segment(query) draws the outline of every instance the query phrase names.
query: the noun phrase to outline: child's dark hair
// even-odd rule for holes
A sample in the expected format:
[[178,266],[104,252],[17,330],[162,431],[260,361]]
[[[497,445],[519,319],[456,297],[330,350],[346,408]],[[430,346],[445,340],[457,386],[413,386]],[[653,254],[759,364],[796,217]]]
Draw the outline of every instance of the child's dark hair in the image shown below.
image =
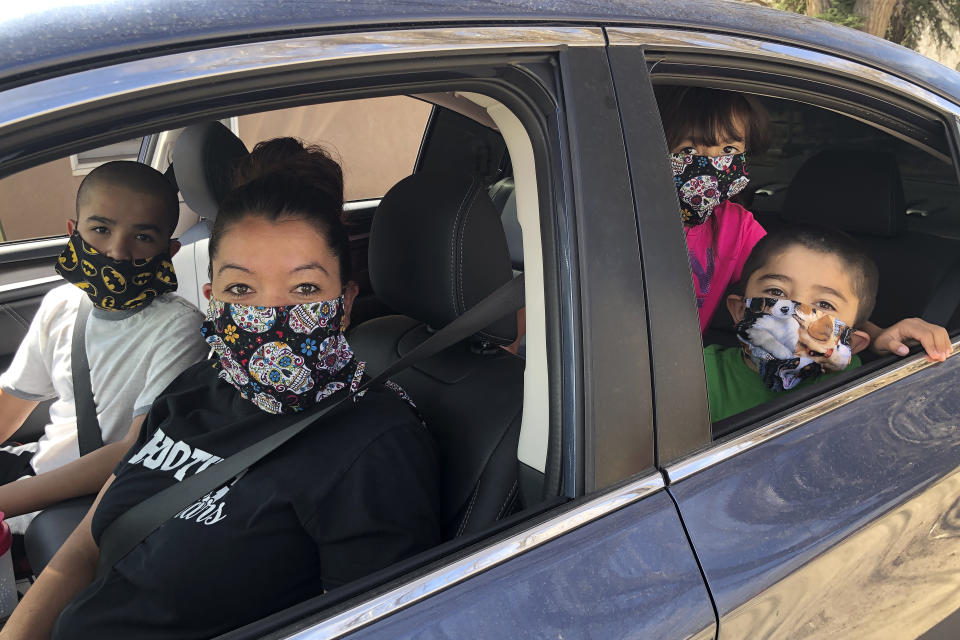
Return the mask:
[[173,233],[179,220],[179,201],[176,188],[162,173],[143,163],[131,161],[111,161],[94,168],[82,181],[77,191],[76,204],[77,221],[79,222],[81,208],[85,206],[94,190],[103,185],[120,186],[148,197],[155,198],[160,205],[168,222],[168,239]]
[[867,320],[875,307],[879,276],[876,264],[859,243],[849,235],[841,231],[824,227],[801,225],[792,225],[777,230],[767,235],[756,244],[745,263],[736,289],[740,295],[744,295],[747,282],[754,273],[769,263],[773,257],[795,246],[801,246],[813,251],[838,257],[845,263],[848,268],[854,292],[858,299],[857,315],[854,328],[859,327]]
[[294,138],[284,137],[258,143],[250,154],[241,160],[235,172],[234,187],[223,199],[212,228],[209,245],[212,278],[212,262],[217,253],[221,238],[236,223],[246,216],[255,216],[271,221],[291,219],[303,220],[313,225],[327,241],[331,251],[339,263],[341,284],[345,285],[351,277],[351,262],[348,232],[342,220],[343,204],[343,177],[341,167],[323,147],[305,144]]
[[[747,152],[757,153],[765,150],[769,144],[769,117],[765,109],[757,101],[738,92],[699,87],[679,87],[664,95],[660,107],[660,111],[667,142],[668,149],[672,150],[685,140],[690,140],[694,145],[713,146],[719,144],[722,138],[736,139],[743,134]],[[745,131],[739,131],[735,125],[742,122]]]

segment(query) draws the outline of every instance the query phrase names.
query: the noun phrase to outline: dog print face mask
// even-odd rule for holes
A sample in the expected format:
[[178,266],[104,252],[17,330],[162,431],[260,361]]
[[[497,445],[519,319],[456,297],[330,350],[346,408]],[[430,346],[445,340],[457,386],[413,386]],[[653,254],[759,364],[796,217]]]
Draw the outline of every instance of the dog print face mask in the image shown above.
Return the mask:
[[201,331],[215,353],[214,367],[219,369],[219,377],[237,388],[242,396],[264,411],[273,414],[300,412],[344,388],[355,392],[363,375],[364,363],[356,360],[344,334],[344,299],[342,295],[336,299],[319,302],[276,307],[267,307],[226,303],[211,298]]
[[123,311],[137,309],[149,304],[156,296],[177,289],[177,281],[170,255],[165,251],[149,259],[113,260],[90,245],[74,230],[54,269],[65,279],[85,292],[96,307],[108,311]]
[[669,155],[679,199],[682,219],[685,225],[694,226],[704,223],[717,206],[743,190],[749,181],[744,154],[713,156],[704,156],[678,153]]
[[852,353],[850,346],[851,330],[845,323],[819,309],[794,301],[763,297],[744,299],[746,307],[744,317],[737,325],[737,336],[744,352],[756,366],[766,387],[776,392],[792,389],[803,380],[826,371],[841,371],[850,364]]

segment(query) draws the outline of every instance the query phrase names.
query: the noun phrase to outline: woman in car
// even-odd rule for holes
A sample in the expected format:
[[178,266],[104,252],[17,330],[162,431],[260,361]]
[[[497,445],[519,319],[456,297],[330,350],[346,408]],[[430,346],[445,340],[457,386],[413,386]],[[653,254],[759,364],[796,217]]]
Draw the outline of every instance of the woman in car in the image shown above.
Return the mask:
[[215,356],[183,372],[154,403],[140,436],[99,495],[92,509],[39,577],[4,628],[2,638],[209,638],[317,595],[439,543],[437,463],[432,443],[416,412],[396,385],[374,388],[318,422],[225,485],[201,498],[162,525],[107,571],[95,579],[100,539],[106,527],[131,506],[295,422],[304,410],[357,389],[365,366],[353,354],[344,335],[356,289],[349,285],[349,242],[342,221],[343,189],[341,168],[321,149],[285,137],[259,144],[238,169],[236,187],[223,201],[210,238],[211,281],[204,290],[210,302],[202,331]]

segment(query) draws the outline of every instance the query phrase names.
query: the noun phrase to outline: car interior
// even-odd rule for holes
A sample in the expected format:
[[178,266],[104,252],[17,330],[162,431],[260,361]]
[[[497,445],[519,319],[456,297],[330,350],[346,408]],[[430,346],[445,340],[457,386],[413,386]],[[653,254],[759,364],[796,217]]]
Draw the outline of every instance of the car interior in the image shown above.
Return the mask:
[[[349,330],[351,345],[373,376],[526,268],[528,293],[543,273],[539,259],[524,261],[524,247],[537,244],[538,207],[532,167],[526,172],[527,192],[515,189],[511,151],[532,163],[533,155],[521,123],[502,105],[484,96],[451,92],[416,96],[431,108],[412,175],[399,181],[380,198],[346,203],[345,212],[353,251],[354,277],[360,287]],[[557,502],[559,483],[545,475],[550,424],[546,416],[546,349],[535,311],[543,296],[529,295],[527,321],[522,327],[512,312],[474,336],[392,377],[414,400],[436,442],[441,460],[441,522],[451,549],[460,547]],[[154,165],[177,183],[182,200],[178,237],[183,246],[173,259],[180,284],[177,293],[204,310],[207,305],[200,288],[208,279],[208,238],[219,200],[229,188],[235,161],[249,149],[225,120],[195,123],[181,130],[150,135],[143,145],[152,145],[161,161]],[[93,496],[69,501],[38,514],[26,532],[25,543],[33,574],[39,573],[89,507]],[[33,414],[39,430],[16,434],[23,442],[40,436],[46,415],[42,407]],[[18,319],[25,332],[34,309],[29,300]],[[529,368],[539,370],[539,381],[529,384]],[[21,336],[10,335],[12,355]],[[521,202],[526,202],[526,219],[520,220]]]

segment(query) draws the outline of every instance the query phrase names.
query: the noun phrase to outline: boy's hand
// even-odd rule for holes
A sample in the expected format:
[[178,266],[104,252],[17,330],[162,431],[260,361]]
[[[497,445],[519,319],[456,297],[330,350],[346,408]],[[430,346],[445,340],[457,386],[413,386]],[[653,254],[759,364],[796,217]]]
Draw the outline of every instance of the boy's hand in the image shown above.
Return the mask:
[[872,349],[879,354],[890,353],[902,356],[908,355],[909,349],[907,342],[920,343],[923,347],[929,362],[944,361],[951,352],[951,345],[949,336],[945,328],[927,322],[919,318],[906,318],[885,329],[881,329],[875,325],[868,327],[867,332],[872,333],[871,328],[877,332],[873,340]]

